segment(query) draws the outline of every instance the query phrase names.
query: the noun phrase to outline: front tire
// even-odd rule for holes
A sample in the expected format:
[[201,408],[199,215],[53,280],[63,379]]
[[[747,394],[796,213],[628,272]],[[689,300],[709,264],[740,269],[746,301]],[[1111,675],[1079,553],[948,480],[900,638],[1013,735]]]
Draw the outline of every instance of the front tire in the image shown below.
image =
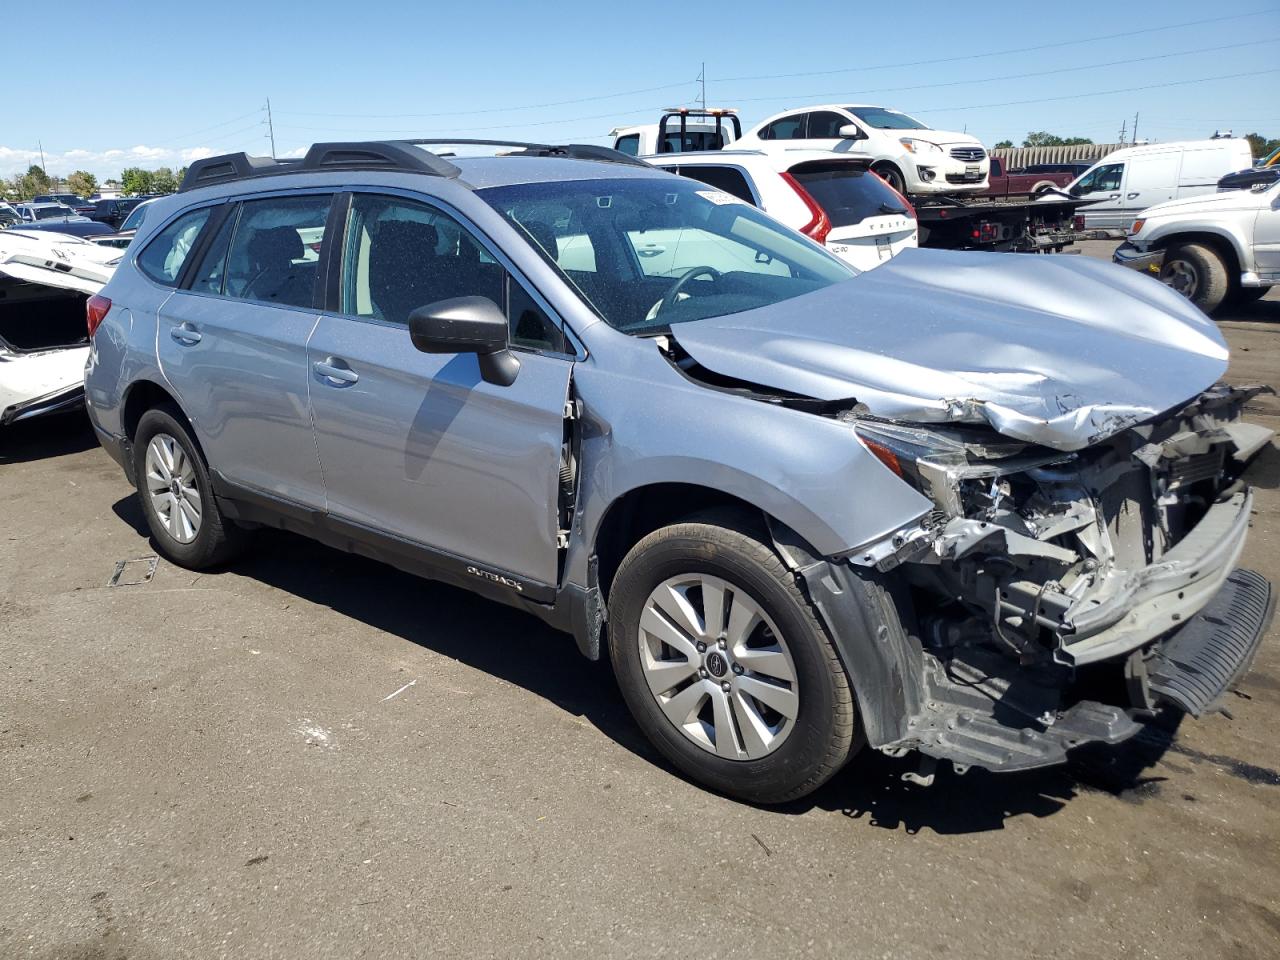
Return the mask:
[[906,196],[905,178],[899,169],[891,164],[885,163],[873,168],[873,172],[880,176],[888,185],[902,195]]
[[157,551],[169,561],[188,569],[199,570],[224,563],[242,550],[248,538],[248,533],[223,516],[214,497],[204,457],[177,409],[165,406],[150,409],[141,417],[134,439],[135,472],[138,493]]
[[806,795],[830,778],[850,758],[855,744],[856,710],[850,683],[834,647],[794,578],[759,532],[722,514],[662,528],[638,542],[620,564],[609,597],[609,652],[622,693],[636,721],[656,748],[686,776],[715,791],[753,803],[781,803]]
[[1208,315],[1222,305],[1230,290],[1230,280],[1226,265],[1220,255],[1210,247],[1202,244],[1190,243],[1171,248],[1165,256],[1160,275],[1161,281],[1185,296]]

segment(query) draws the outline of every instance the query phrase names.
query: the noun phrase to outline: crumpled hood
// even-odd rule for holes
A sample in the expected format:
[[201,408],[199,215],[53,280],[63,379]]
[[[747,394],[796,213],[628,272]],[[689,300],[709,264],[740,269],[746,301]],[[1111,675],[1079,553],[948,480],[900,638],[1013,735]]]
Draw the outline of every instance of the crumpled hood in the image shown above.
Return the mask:
[[1079,257],[919,250],[907,250],[883,266],[849,280],[769,307],[672,326],[672,338],[699,364],[715,373],[778,390],[829,401],[858,400],[878,416],[917,422],[985,422],[1007,436],[1063,450],[1077,450],[1183,403],[1217,381],[1227,369],[1228,348],[1213,322],[1183,297],[1153,279],[1123,267]]
[[909,137],[941,145],[967,145],[982,146],[982,142],[972,135],[959,132],[939,130],[931,128],[882,130],[886,135],[898,135],[904,137]]

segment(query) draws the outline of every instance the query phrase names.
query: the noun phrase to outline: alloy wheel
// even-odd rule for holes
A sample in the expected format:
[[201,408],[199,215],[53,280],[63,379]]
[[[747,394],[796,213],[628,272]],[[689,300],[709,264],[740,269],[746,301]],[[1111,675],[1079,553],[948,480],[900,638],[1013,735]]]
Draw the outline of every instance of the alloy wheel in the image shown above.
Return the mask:
[[157,433],[148,444],[145,457],[145,477],[148,494],[154,511],[167,533],[179,543],[191,543],[200,531],[202,504],[192,461],[175,438],[165,433]]
[[795,726],[799,702],[797,673],[786,641],[758,602],[743,590],[718,576],[695,573],[669,578],[651,592],[644,605],[637,634],[643,675],[662,713],[689,741],[720,757],[733,760],[757,760],[779,749]]

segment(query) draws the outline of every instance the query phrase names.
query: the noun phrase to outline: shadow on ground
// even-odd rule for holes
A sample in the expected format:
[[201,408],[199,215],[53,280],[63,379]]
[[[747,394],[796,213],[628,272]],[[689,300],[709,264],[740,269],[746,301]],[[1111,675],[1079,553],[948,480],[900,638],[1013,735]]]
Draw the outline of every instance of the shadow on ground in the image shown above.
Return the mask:
[[82,452],[97,446],[97,439],[83,409],[68,413],[48,416],[20,422],[0,428],[0,464],[24,463]]
[[[677,775],[642,736],[626,710],[606,662],[593,663],[580,656],[572,639],[526,614],[448,586],[423,580],[369,559],[337,551],[294,534],[263,529],[250,553],[235,562],[234,571],[512,683],[591,723],[606,736],[655,766],[654,776]],[[1051,816],[1080,792],[1102,790],[1128,802],[1141,802],[1156,792],[1162,779],[1149,769],[1169,749],[1177,723],[1153,729],[1125,745],[1082,752],[1068,767],[1017,774],[995,775],[976,770],[959,777],[945,764],[939,764],[936,782],[929,789],[902,781],[902,774],[917,768],[918,758],[892,759],[867,749],[821,790],[801,801],[778,809],[781,814],[802,814],[815,808],[839,812],[854,820],[887,829],[961,834],[1000,829],[1011,816]],[[115,514],[145,536],[145,521],[134,497],[115,503]]]

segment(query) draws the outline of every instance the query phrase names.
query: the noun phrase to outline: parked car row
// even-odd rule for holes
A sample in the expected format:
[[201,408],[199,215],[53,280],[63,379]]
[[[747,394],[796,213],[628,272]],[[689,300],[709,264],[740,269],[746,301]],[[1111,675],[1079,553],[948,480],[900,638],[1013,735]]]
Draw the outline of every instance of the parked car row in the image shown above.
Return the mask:
[[500,144],[503,156],[441,156],[439,141],[315,144],[302,161],[285,165],[237,154],[194,162],[178,195],[154,201],[109,282],[85,302],[89,339],[85,394],[97,437],[134,485],[158,552],[192,570],[234,561],[258,525],[281,526],[515,606],[573,634],[585,656],[608,656],[636,724],[679,771],[709,788],[755,802],[784,802],[817,788],[862,748],[922,756],[921,782],[937,759],[1001,772],[1060,763],[1081,745],[1132,738],[1159,711],[1204,714],[1246,669],[1270,618],[1270,584],[1238,566],[1253,500],[1243,473],[1272,433],[1240,419],[1253,390],[1222,386],[1228,352],[1218,329],[1182,295],[1120,268],[1083,259],[909,249],[867,272],[834,253],[835,210],[854,223],[906,219],[910,204],[876,175],[869,158],[742,148],[639,160],[601,147]]

